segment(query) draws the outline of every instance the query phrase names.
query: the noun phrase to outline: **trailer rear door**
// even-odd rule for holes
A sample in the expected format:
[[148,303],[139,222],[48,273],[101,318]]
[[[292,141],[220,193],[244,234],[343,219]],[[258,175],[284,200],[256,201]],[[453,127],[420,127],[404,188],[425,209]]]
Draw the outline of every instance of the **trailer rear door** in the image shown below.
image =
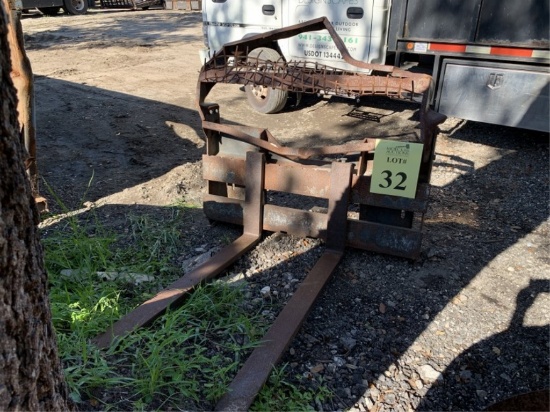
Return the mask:
[[482,0],[424,0],[420,1],[408,1],[403,31],[404,38],[416,40],[459,42],[464,43],[474,42],[478,18]]

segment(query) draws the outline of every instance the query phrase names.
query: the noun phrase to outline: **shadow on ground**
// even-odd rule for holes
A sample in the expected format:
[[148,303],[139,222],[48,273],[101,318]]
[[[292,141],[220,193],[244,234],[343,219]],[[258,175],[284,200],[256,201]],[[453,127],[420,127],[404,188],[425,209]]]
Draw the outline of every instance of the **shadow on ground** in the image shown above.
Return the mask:
[[56,203],[47,187],[63,200],[69,210],[79,208],[83,201],[95,202],[102,198],[160,177],[181,165],[198,162],[201,158],[203,142],[198,113],[194,110],[149,100],[116,92],[45,77],[37,76],[35,83],[37,98],[37,157],[40,176],[46,182],[42,190],[52,206]]

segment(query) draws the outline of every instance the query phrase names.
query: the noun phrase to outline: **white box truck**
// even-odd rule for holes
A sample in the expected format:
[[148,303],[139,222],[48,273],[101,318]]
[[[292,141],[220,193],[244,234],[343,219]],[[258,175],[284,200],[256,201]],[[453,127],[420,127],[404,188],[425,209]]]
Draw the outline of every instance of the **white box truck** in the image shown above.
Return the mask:
[[[549,32],[550,0],[258,0],[204,0],[203,5],[203,29],[206,48],[200,52],[203,63],[226,43],[320,17],[326,16],[346,45],[352,57],[368,63],[393,65],[430,74],[435,81],[435,91],[429,103],[437,111],[446,115],[470,120],[550,132],[549,112],[550,78],[550,51]],[[344,70],[357,70],[342,60],[331,38],[326,31],[304,33],[278,42],[278,48],[261,51],[264,58],[316,62]],[[246,86],[247,97],[252,106],[265,113],[274,113],[283,109],[286,98],[286,91],[258,86]]]

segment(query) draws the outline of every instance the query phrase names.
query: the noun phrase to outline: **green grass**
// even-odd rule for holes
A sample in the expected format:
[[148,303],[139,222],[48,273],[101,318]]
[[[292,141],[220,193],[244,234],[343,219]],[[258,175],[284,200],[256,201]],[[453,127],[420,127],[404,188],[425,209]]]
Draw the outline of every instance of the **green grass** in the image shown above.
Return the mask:
[[307,386],[301,382],[304,378],[297,376],[295,379],[298,383],[291,382],[286,371],[286,365],[274,368],[267,383],[264,386],[258,395],[250,410],[255,412],[264,411],[313,411],[315,404],[331,398],[332,394],[326,386],[315,381],[309,382]]
[[[69,217],[44,231],[43,242],[50,287],[50,296],[54,326],[57,333],[59,352],[63,362],[71,397],[77,402],[87,402],[87,407],[106,410],[154,410],[177,409],[210,410],[226,391],[231,380],[250,352],[257,345],[269,325],[259,313],[251,313],[244,309],[244,289],[217,281],[197,288],[181,307],[170,311],[155,321],[151,327],[140,329],[117,341],[107,350],[101,351],[90,343],[92,338],[103,332],[116,320],[180,276],[181,272],[173,263],[187,243],[184,229],[192,217],[186,205],[179,205],[166,210],[161,216],[141,215],[129,216],[123,233],[113,233],[103,228],[99,217],[91,210],[92,221],[85,222],[77,217]],[[324,386],[313,391],[290,382],[284,367],[275,371],[254,405],[254,410],[311,410],[315,400],[328,396]],[[153,277],[154,281],[135,285],[124,279],[101,280],[96,272],[137,273]]]

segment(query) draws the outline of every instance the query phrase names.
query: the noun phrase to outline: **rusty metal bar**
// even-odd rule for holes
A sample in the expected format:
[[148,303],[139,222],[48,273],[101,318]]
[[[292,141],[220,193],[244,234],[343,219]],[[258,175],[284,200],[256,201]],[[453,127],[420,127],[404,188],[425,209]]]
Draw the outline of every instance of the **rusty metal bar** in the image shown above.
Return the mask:
[[415,260],[420,256],[422,237],[422,232],[420,231],[403,227],[392,226],[371,222],[356,220],[348,220],[348,234],[346,243],[348,246],[377,253],[382,253]]
[[224,136],[228,136],[234,139],[264,149],[272,153],[282,156],[300,159],[308,159],[315,156],[321,156],[372,151],[375,147],[375,139],[371,138],[364,139],[364,141],[355,142],[351,142],[339,145],[319,147],[315,148],[296,148],[280,146],[273,142],[265,141],[246,133],[243,128],[207,121],[203,121],[203,128],[207,130],[221,132]]
[[[419,255],[421,250],[422,232],[412,229],[352,219],[348,219],[346,246],[364,250],[412,259],[416,259]],[[323,213],[308,211],[273,205],[266,204],[264,210],[264,230],[275,232],[280,231],[302,237],[311,237],[325,240],[327,215]],[[243,208],[241,200],[211,195],[205,195],[204,202],[204,213],[211,219],[233,224],[243,224],[242,212]]]
[[247,152],[246,157],[246,171],[247,169],[244,206],[245,210],[244,229],[244,235],[249,235],[257,237],[259,241],[263,231],[263,221],[265,166],[265,154],[257,152]]
[[186,295],[201,283],[214,278],[260,241],[263,223],[263,182],[265,158],[263,154],[255,152],[248,152],[246,161],[247,172],[244,208],[244,234],[224,248],[210,259],[197,267],[173,283],[167,288],[158,293],[155,297],[145,302],[113,324],[107,331],[94,339],[94,343],[101,348],[105,348],[109,346],[114,338],[122,336],[137,328],[147,326],[160,316],[170,307],[178,305],[185,299]]
[[278,361],[292,340],[310,311],[315,301],[319,295],[343,256],[345,245],[347,210],[350,193],[350,189],[352,166],[348,163],[332,163],[327,229],[327,249],[309,273],[298,289],[283,309],[263,339],[264,343],[253,351],[229,387],[229,391],[219,402],[216,406],[217,411],[247,411],[257,394],[269,376],[273,367]]
[[[325,239],[326,235],[326,227],[327,215],[324,213],[313,212],[274,205],[266,204],[264,207],[264,230],[275,232],[283,232],[302,237],[311,237]],[[213,195],[205,195],[204,200],[204,212],[207,217],[214,220],[235,224],[242,224],[243,218],[243,213],[242,200]]]

